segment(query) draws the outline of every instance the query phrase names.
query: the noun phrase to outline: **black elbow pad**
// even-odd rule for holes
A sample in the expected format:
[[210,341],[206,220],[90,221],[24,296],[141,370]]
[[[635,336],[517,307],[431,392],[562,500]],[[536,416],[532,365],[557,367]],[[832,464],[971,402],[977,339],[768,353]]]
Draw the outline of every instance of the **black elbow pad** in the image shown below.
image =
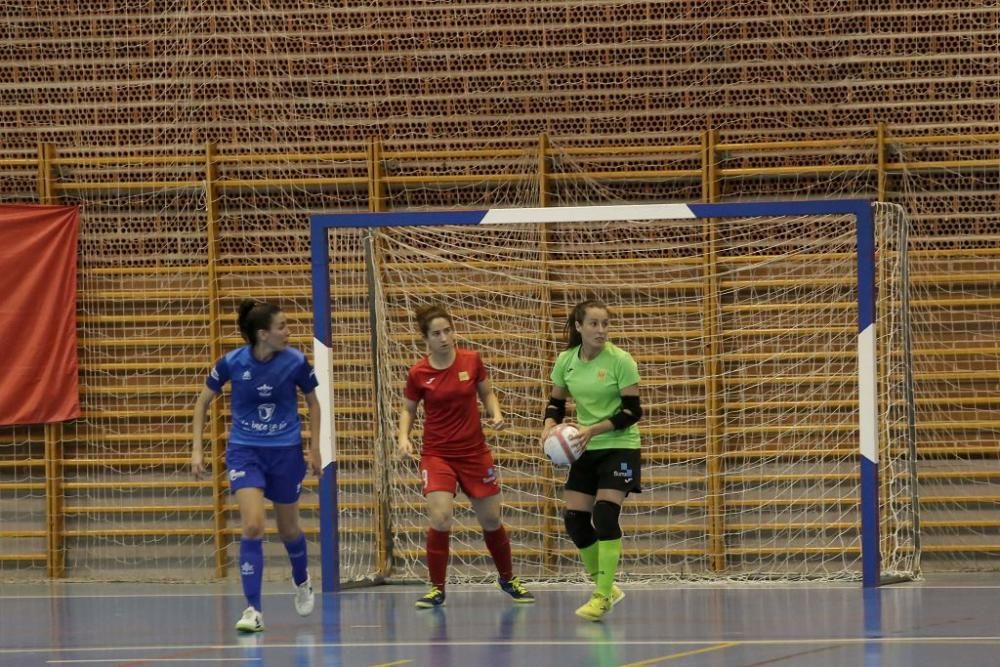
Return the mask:
[[609,418],[609,420],[616,430],[622,430],[638,422],[642,414],[639,396],[621,396],[622,404],[620,410]]

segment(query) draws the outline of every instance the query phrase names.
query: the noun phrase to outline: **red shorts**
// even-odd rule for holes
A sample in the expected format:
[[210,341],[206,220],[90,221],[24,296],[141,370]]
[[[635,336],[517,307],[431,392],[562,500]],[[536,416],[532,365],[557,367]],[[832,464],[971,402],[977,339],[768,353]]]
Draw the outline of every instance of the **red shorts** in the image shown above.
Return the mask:
[[494,495],[500,492],[500,488],[496,469],[490,451],[486,450],[481,453],[460,457],[443,457],[431,455],[422,455],[420,463],[420,468],[423,485],[423,495],[437,491],[443,491],[456,494],[459,488],[470,498],[482,498]]

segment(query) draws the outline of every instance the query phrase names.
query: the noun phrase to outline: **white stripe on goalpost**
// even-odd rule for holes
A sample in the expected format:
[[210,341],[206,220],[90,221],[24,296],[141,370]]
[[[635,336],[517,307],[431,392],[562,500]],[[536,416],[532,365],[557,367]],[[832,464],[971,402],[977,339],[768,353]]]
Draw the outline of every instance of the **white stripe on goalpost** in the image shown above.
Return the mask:
[[686,204],[651,204],[646,205],[591,206],[577,207],[491,209],[486,212],[479,224],[512,224],[535,223],[578,222],[641,220],[691,219],[698,217]]

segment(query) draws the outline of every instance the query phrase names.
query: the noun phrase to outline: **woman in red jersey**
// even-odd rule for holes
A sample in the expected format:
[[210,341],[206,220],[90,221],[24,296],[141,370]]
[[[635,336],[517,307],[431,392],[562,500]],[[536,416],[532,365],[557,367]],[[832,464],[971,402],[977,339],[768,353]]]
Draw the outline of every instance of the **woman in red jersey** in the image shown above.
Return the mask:
[[398,448],[403,455],[414,455],[414,446],[409,437],[419,402],[423,402],[425,415],[420,467],[430,526],[427,534],[426,555],[431,584],[430,590],[415,603],[418,608],[433,608],[445,605],[445,589],[454,498],[459,487],[469,498],[482,529],[485,541],[498,570],[497,586],[517,602],[530,603],[535,599],[513,575],[510,541],[501,521],[500,488],[493,460],[482,429],[478,398],[486,406],[490,425],[498,431],[505,427],[504,418],[479,353],[457,347],[450,315],[441,306],[419,308],[415,314],[429,354],[409,369],[399,425]]

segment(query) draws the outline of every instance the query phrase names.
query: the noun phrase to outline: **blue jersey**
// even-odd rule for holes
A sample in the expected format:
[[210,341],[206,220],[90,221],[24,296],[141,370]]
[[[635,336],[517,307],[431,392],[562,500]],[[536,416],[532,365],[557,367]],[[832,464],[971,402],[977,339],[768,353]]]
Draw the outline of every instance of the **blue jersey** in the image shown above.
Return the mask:
[[232,444],[256,446],[279,446],[302,445],[301,424],[298,412],[297,386],[306,395],[319,386],[314,371],[301,351],[286,347],[264,363],[254,359],[250,346],[244,346],[228,353],[218,360],[206,381],[206,387],[219,394],[227,380],[232,382],[231,412],[232,418],[229,440]]

